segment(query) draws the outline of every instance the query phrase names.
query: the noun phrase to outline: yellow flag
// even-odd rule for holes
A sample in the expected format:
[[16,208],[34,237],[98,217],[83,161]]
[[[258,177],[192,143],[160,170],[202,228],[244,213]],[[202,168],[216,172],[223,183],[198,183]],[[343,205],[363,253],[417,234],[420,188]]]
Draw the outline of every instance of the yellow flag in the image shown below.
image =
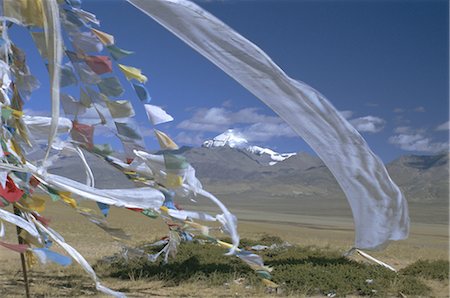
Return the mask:
[[43,247],[43,244],[38,241],[38,239],[29,234],[26,230],[21,230],[20,234],[19,235],[26,243],[35,245],[35,246],[39,247]]
[[168,173],[166,177],[166,186],[170,188],[174,188],[181,187],[183,183],[183,180],[181,176],[173,174]]
[[175,150],[179,149],[178,145],[167,135],[164,133],[160,131],[155,129],[154,131],[160,145],[161,149],[164,149]]
[[26,25],[32,25],[40,27],[43,27],[44,23],[43,12],[42,0],[3,0],[3,12],[5,17],[10,17],[18,20]]
[[28,250],[25,253],[25,257],[27,265],[29,269],[34,268],[32,267],[38,263],[38,262],[37,258],[32,251]]
[[113,45],[115,41],[114,40],[114,36],[96,29],[92,28],[91,30],[93,34],[95,34],[102,44],[106,46]]
[[26,207],[40,213],[44,211],[45,209],[45,204],[46,200],[43,198],[39,196],[34,195],[30,197],[27,197],[31,200],[29,202],[25,202],[23,203],[25,206]]
[[123,64],[118,64],[118,65],[120,69],[124,74],[128,80],[135,79],[142,83],[144,83],[147,81],[147,77],[141,73],[141,70],[137,68],[129,66],[121,65]]
[[72,207],[75,208],[77,208],[77,203],[74,199],[70,197],[70,193],[66,192],[60,192],[59,195],[61,199]]

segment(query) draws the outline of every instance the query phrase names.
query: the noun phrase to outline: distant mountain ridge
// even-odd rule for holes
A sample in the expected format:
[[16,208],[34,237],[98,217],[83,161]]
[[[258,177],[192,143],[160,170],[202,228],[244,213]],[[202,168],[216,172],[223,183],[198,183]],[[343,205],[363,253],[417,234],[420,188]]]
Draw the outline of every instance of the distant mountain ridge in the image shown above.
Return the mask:
[[[197,177],[201,180],[205,187],[218,195],[243,198],[253,198],[258,201],[266,198],[315,200],[339,198],[339,200],[345,197],[341,189],[329,170],[318,157],[302,152],[293,155],[286,159],[269,166],[265,157],[240,148],[232,148],[227,146],[194,148],[190,147],[183,147],[178,151],[195,167]],[[435,155],[425,156],[411,155],[403,156],[386,165],[388,171],[391,177],[402,190],[409,202],[431,203],[436,202],[448,204],[449,194],[449,153],[444,153]],[[96,185],[100,188],[132,187],[133,183],[122,174],[103,160],[86,153],[87,158],[96,178]],[[70,177],[81,182],[85,182],[85,172],[77,156],[69,156],[60,160],[51,168],[50,172]]]
[[[273,196],[299,196],[316,198],[342,196],[344,195],[332,174],[319,158],[303,152],[294,155],[271,166],[258,161],[259,156],[248,151],[224,146],[216,147],[189,148],[184,150],[183,154],[196,170],[198,176],[205,184],[215,188],[220,188],[219,184],[226,184],[228,189],[233,192],[236,184],[248,183],[247,192],[262,193],[269,193]],[[409,201],[443,201],[448,200],[449,177],[448,170],[449,165],[448,161],[449,157],[448,152],[436,155],[426,156],[410,155],[401,157],[386,165],[389,174],[402,190]]]

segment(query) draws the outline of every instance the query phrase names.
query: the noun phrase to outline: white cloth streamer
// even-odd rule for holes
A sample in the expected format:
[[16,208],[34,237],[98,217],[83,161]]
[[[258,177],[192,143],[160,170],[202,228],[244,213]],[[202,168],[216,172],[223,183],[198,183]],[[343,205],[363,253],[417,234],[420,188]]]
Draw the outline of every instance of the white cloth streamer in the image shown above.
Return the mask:
[[259,48],[209,13],[192,2],[184,0],[126,0],[155,20],[221,69],[261,100],[290,125],[293,130],[306,141],[324,162],[336,178],[346,195],[352,210],[355,224],[355,247],[363,249],[378,249],[387,244],[389,240],[400,240],[408,237],[409,223],[407,203],[398,187],[390,178],[382,162],[370,149],[365,141],[352,125],[344,119],[328,100],[317,91],[304,83],[294,80],[287,75]]

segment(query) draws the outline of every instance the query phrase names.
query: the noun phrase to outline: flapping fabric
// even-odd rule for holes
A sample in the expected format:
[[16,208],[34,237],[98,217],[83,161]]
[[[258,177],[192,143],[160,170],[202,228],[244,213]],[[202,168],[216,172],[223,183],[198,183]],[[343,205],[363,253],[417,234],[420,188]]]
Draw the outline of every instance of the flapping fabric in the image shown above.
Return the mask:
[[35,43],[40,54],[44,59],[48,59],[48,54],[46,45],[45,41],[45,37],[43,32],[31,32],[31,33],[33,40]]
[[[139,254],[153,261],[164,252],[164,262],[175,255],[180,241],[193,241],[194,237],[201,236],[209,243],[229,249],[229,254],[236,254],[260,275],[264,271],[264,278],[270,278],[269,269],[262,266],[262,261],[256,266],[240,256],[243,251],[238,248],[239,240],[235,218],[218,199],[204,190],[195,175],[195,170],[178,151],[178,147],[166,133],[154,130],[162,150],[155,154],[146,154],[144,139],[134,115],[135,111],[130,101],[111,99],[121,96],[124,90],[116,76],[100,76],[113,71],[113,62],[120,69],[133,86],[153,125],[164,123],[174,119],[159,106],[149,105],[150,96],[144,84],[148,80],[139,68],[119,64],[115,61],[133,53],[117,47],[113,36],[99,30],[91,28],[92,24],[99,25],[99,21],[94,14],[81,9],[81,0],[0,0],[0,13],[3,23],[0,41],[0,77],[1,121],[2,133],[0,139],[0,239],[4,236],[4,221],[23,228],[19,235],[26,243],[18,245],[0,241],[0,246],[39,259],[42,263],[53,262],[67,267],[75,259],[94,281],[97,289],[104,293],[118,297],[125,296],[101,285],[92,268],[78,252],[66,243],[63,237],[50,228],[50,220],[42,215],[48,205],[58,201],[74,210],[124,245],[130,237],[120,228],[111,227],[106,220],[111,206],[123,207],[151,218],[161,218],[170,229],[165,245],[159,253],[151,255],[136,249]],[[52,117],[27,116],[23,99],[31,99],[32,92],[39,87],[39,81],[32,75],[26,62],[26,54],[8,38],[9,21],[27,26],[48,68],[52,103]],[[145,187],[102,189],[95,187],[95,179],[86,154],[92,157],[101,158],[125,174],[127,178]],[[86,174],[85,184],[66,177],[48,173],[48,169],[62,158],[77,154]],[[222,212],[214,216],[203,212],[183,210],[176,200],[188,198],[193,201],[196,196],[202,196],[217,204]],[[103,130],[113,133],[122,143],[125,153],[123,160],[109,156],[114,152],[109,145],[94,144],[94,132]],[[213,230],[229,233],[232,244],[215,239],[210,233],[210,228],[193,220],[221,223],[222,227]],[[96,202],[104,216],[97,216],[94,210],[83,206],[84,199]],[[53,242],[59,244],[71,258],[49,248]],[[43,142],[49,142],[45,157],[41,159]],[[60,102],[68,119],[59,117]],[[16,215],[2,208],[13,205]],[[69,60],[65,65],[61,65],[63,52]],[[66,34],[64,50],[62,46],[62,31]],[[105,55],[105,46],[113,60]],[[60,88],[67,87],[64,94],[60,94]],[[79,96],[74,90],[80,89]]]
[[119,69],[122,71],[128,80],[135,79],[142,83],[144,83],[147,81],[147,77],[141,73],[141,70],[137,68],[120,64],[118,64]]
[[106,104],[113,118],[125,118],[132,117],[136,114],[130,102],[126,100],[118,100],[116,101],[106,101]]
[[108,295],[121,298],[126,296],[119,292],[114,291],[102,285],[96,275],[93,269],[89,264],[82,256],[79,252],[69,245],[62,239],[56,235],[53,230],[48,229],[44,226],[37,220],[33,220],[35,224],[68,253],[74,260],[80,264],[80,265],[88,274],[94,281],[96,285],[96,289]]
[[38,26],[42,27],[44,22],[43,17],[43,2],[46,1],[38,0],[33,1],[23,0],[2,0],[3,8],[3,14],[8,17],[16,20],[24,24]]
[[114,43],[114,36],[111,35],[107,33],[92,28],[91,30],[97,37],[102,43],[102,44],[107,46],[109,45],[113,45]]
[[157,138],[161,148],[165,150],[167,149],[170,150],[175,150],[179,149],[178,145],[166,134],[161,131],[154,129],[154,132]]
[[35,226],[29,223],[29,222],[22,218],[14,214],[0,208],[0,219],[4,221],[8,222],[21,228],[27,231],[31,235],[36,238],[40,237],[38,232]]
[[168,122],[173,121],[174,118],[161,108],[161,107],[153,105],[148,104],[144,104],[145,109],[148,117],[150,121],[151,121],[153,125],[156,125]]
[[72,193],[91,200],[102,203],[119,207],[136,208],[141,208],[145,209],[152,208],[160,208],[164,199],[163,194],[157,190],[149,187],[145,187],[130,189],[100,189],[91,187],[62,176],[52,174],[48,174],[41,179],[52,186]]
[[149,103],[151,100],[151,98],[147,90],[144,85],[138,83],[134,83],[132,84],[138,98],[144,103]]
[[85,60],[87,64],[95,73],[99,75],[112,72],[112,63],[108,56],[86,56]]
[[107,47],[107,48],[111,55],[115,60],[118,60],[122,58],[130,55],[134,53],[135,52],[125,50],[117,47],[118,46],[112,45],[108,46]]
[[190,1],[182,0],[127,0],[132,4],[177,36],[237,81],[276,112],[300,136],[314,149],[336,178],[347,197],[353,213],[356,233],[355,238],[355,247],[365,249],[376,249],[386,245],[389,240],[400,240],[408,237],[409,221],[407,203],[397,185],[392,181],[380,159],[372,152],[363,138],[339,113],[328,100],[317,91],[304,83],[294,80],[284,73],[263,51],[212,15]]
[[76,50],[81,53],[92,52],[101,52],[103,49],[103,45],[98,39],[92,32],[79,32],[81,33],[74,34],[72,37],[73,43]]
[[59,17],[59,7],[56,0],[49,0],[47,1],[43,1],[42,4],[44,15],[44,29],[47,45],[47,50],[49,61],[49,68],[51,91],[51,100],[52,118],[48,140],[48,146],[44,160],[46,160],[50,152],[52,143],[57,133],[60,111],[60,102],[59,98],[60,94],[60,67],[63,53],[62,40]]
[[[38,135],[42,136],[44,135],[48,135],[51,124],[51,118],[42,116],[32,116],[24,115],[23,119],[29,130],[34,135]],[[58,133],[68,133],[72,127],[72,123],[69,119],[65,118],[59,118],[59,124],[57,130]]]

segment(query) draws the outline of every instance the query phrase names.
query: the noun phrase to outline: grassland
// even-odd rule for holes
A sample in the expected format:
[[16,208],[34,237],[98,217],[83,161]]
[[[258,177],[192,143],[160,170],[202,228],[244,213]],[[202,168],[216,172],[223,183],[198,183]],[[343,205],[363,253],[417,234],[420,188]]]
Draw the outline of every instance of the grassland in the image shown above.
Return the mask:
[[[295,251],[287,252],[294,255],[278,255],[279,260],[266,256],[268,263],[281,272],[289,265],[288,260],[296,259],[298,264],[291,262],[299,276],[314,276],[309,260],[314,256],[324,272],[333,272],[333,265],[342,266],[344,271],[361,270],[360,279],[369,271],[369,276],[384,276],[379,285],[375,292],[344,290],[336,294],[353,296],[358,294],[379,295],[411,295],[400,287],[417,287],[413,293],[448,298],[448,279],[431,278],[423,272],[431,271],[448,261],[448,222],[444,215],[448,213],[448,207],[424,205],[411,205],[411,236],[406,240],[393,243],[385,250],[371,254],[402,271],[400,277],[373,267],[361,266],[366,261],[354,257],[349,261],[339,256],[353,244],[353,225],[350,213],[344,204],[334,206],[335,202],[311,202],[303,204],[298,201],[287,202],[259,201],[255,200],[242,202],[229,198],[227,203],[239,218],[239,230],[242,237],[254,241],[265,235],[275,235],[292,244],[298,245]],[[185,267],[197,269],[185,282],[174,282],[167,273],[157,278],[138,272],[124,275],[114,274],[116,269],[99,265],[98,261],[104,257],[113,255],[121,250],[121,246],[102,231],[74,211],[58,202],[50,205],[44,214],[52,220],[51,226],[62,234],[64,238],[85,256],[91,264],[96,264],[100,276],[107,286],[125,292],[131,296],[156,296],[171,297],[176,296],[229,297],[233,296],[316,295],[333,294],[333,286],[328,287],[329,292],[308,287],[306,282],[297,284],[297,291],[285,290],[281,293],[269,293],[255,281],[250,271],[227,271],[227,275],[204,276],[202,262]],[[77,266],[62,267],[37,265],[31,269],[31,291],[36,297],[59,296],[100,296],[95,290],[91,282]],[[137,246],[166,235],[167,229],[160,219],[153,220],[127,210],[113,209],[110,216],[110,225],[122,228],[133,237],[130,246]],[[0,248],[0,297],[23,297],[19,258],[16,254]],[[186,260],[186,254],[203,251],[189,246],[180,247],[180,259],[175,261],[179,264]],[[232,259],[222,259],[222,251],[215,247],[213,254],[218,263],[234,264]],[[423,263],[415,263],[419,260],[441,260],[437,263],[431,263],[431,269],[416,269],[428,266]],[[7,226],[7,241],[15,242],[13,227]],[[291,280],[286,274],[273,275],[281,283]],[[348,280],[353,279],[359,279],[349,274]],[[423,289],[421,284],[430,289]],[[212,209],[212,205],[205,208]]]

